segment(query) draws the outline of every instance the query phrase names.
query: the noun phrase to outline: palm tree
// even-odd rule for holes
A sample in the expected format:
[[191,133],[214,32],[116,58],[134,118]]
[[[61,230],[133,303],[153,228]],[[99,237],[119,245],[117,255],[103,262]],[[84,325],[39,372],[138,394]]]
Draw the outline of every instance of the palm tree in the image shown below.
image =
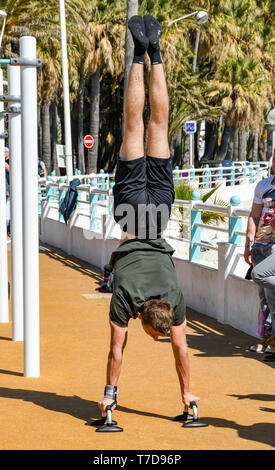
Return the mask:
[[[192,199],[192,193],[195,189],[190,182],[182,181],[175,186],[175,198],[180,200],[187,201]],[[224,223],[227,219],[227,215],[220,213],[209,211],[202,211],[201,214],[202,219],[202,223],[209,225],[214,224]],[[213,196],[220,186],[217,186],[208,191],[199,191],[201,196],[200,198],[202,202],[205,202]],[[181,220],[187,219],[189,216],[189,210],[183,207],[179,207],[176,212],[174,209],[175,214],[179,213]],[[214,204],[228,207],[229,203],[215,196],[212,202]],[[184,222],[179,224],[180,232],[183,237],[186,225]]]
[[[121,40],[123,29],[121,22],[121,4],[112,0],[107,3],[103,1],[93,1],[83,0],[80,14],[75,25],[75,32],[73,32],[71,41],[75,44],[77,52],[75,58],[78,69],[79,80],[74,81],[78,92],[78,127],[79,131],[78,138],[78,151],[79,161],[83,162],[79,166],[84,167],[83,148],[83,127],[84,103],[89,101],[90,107],[90,114],[89,133],[93,136],[95,144],[88,152],[88,171],[91,172],[97,171],[98,161],[100,110],[100,81],[104,74],[118,75],[122,73],[121,58]],[[84,95],[89,92],[89,97],[85,99]],[[116,18],[113,17],[114,13],[116,13]],[[80,30],[81,36],[78,35]]]
[[[209,65],[209,87],[216,87],[216,94],[209,93],[210,103],[221,105],[224,117],[223,122],[224,123],[222,144],[216,158],[223,158],[231,156],[233,143],[239,140],[239,152],[244,152],[241,156],[237,154],[237,158],[246,158],[246,144],[248,131],[254,133],[254,141],[259,132],[263,129],[264,115],[272,102],[271,95],[272,78],[271,71],[274,67],[274,54],[273,58],[273,65],[268,69],[266,62],[272,63],[272,54],[266,52],[262,32],[265,23],[263,9],[259,8],[260,2],[246,0],[233,0],[224,2],[208,1],[210,19],[206,34],[202,39],[202,49]],[[269,14],[271,14],[271,2],[264,2],[269,4]]]
[[[170,100],[170,116],[169,131],[171,144],[181,148],[181,129],[186,119],[206,120],[205,156],[211,157],[215,153],[223,156],[232,154],[237,159],[242,148],[253,151],[256,159],[257,145],[261,150],[264,143],[262,139],[266,112],[274,105],[274,88],[275,80],[272,0],[200,0],[200,6],[209,12],[209,22],[202,28],[196,73],[192,69],[194,50],[194,40],[197,27],[193,19],[178,23],[170,29],[166,27],[170,20],[195,10],[192,0],[185,0],[183,9],[181,0],[162,0],[155,2],[148,0],[127,0],[66,0],[71,110],[73,114],[73,130],[74,144],[77,151],[79,168],[84,171],[83,138],[84,132],[92,132],[100,148],[100,159],[98,158],[96,144],[90,156],[94,170],[105,166],[112,167],[115,160],[114,155],[119,146],[122,113],[123,91],[123,72],[125,67],[124,81],[127,82],[127,68],[132,61],[131,40],[125,28],[125,15],[152,13],[162,23],[161,50],[166,73]],[[42,132],[44,155],[47,165],[53,166],[52,156],[50,161],[50,143],[49,124],[55,129],[56,105],[62,119],[62,88],[59,29],[58,0],[2,0],[1,7],[7,11],[8,19],[3,42],[5,56],[18,55],[18,37],[23,34],[34,34],[37,39],[38,56],[42,58],[43,66],[39,73],[39,98],[42,120],[45,124]],[[54,130],[51,135],[52,148],[56,139]],[[146,75],[151,68],[146,57]],[[113,119],[115,109],[118,114],[118,119]],[[188,151],[186,138],[183,151]],[[218,133],[222,134],[221,142],[217,140]],[[90,95],[95,89],[95,97]],[[53,112],[49,116],[49,107]]]
[[[5,0],[4,7],[7,13],[8,20],[5,37],[6,43],[6,53],[12,54],[14,49],[18,54],[18,38],[22,35],[32,35],[36,37],[37,41],[37,56],[42,59],[42,66],[38,71],[38,90],[39,108],[41,111],[42,157],[45,162],[48,172],[53,168],[52,155],[50,106],[59,92],[59,86],[61,82],[61,55],[59,37],[59,5],[57,0],[52,1],[52,2],[33,0],[11,2],[10,0]],[[74,7],[72,0],[68,2],[68,7],[71,12]]]
[[[4,5],[8,19],[4,42],[6,54],[11,55],[18,54],[18,38],[22,35],[35,35],[37,39],[37,56],[42,59],[42,66],[38,71],[38,91],[39,109],[41,109],[42,144],[40,148],[42,152],[42,157],[49,173],[51,169],[51,144],[50,121],[50,104],[53,98],[59,80],[60,64],[59,44],[56,35],[56,28],[53,22],[48,24],[47,34],[42,26],[43,22],[49,17],[53,17],[53,9],[45,2],[31,1],[19,1],[13,2],[6,0]],[[50,29],[52,34],[48,35]]]
[[61,78],[61,70],[60,66],[61,60],[60,55],[59,42],[56,38],[44,37],[39,40],[38,56],[42,59],[42,67],[38,74],[38,94],[41,113],[42,141],[42,158],[46,166],[48,173],[53,169],[52,160],[51,124],[51,115],[50,111],[51,103],[55,100],[57,89]]
[[239,137],[241,143],[247,126],[255,128],[260,125],[263,126],[265,113],[270,106],[271,98],[271,88],[267,73],[263,68],[261,64],[251,57],[243,56],[235,58],[228,57],[222,62],[218,64],[215,79],[209,82],[209,88],[208,97],[219,99],[221,107],[225,114],[225,127],[222,142],[218,154],[218,159],[224,159],[227,154],[229,142],[232,141],[234,134],[234,127],[238,127],[240,132]]

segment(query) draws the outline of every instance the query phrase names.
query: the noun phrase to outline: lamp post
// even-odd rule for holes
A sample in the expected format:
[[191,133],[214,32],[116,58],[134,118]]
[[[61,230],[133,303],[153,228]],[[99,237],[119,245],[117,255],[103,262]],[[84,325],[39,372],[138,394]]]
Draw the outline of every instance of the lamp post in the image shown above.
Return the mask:
[[[204,23],[208,21],[209,18],[207,12],[203,11],[195,11],[184,16],[176,19],[172,21],[168,24],[168,27],[182,20],[192,16],[196,15],[196,21],[199,25]],[[197,59],[198,49],[200,36],[200,32],[198,29],[196,36],[195,46],[194,51],[194,57],[193,62],[192,69],[195,73],[197,63]]]
[[[176,19],[172,21],[168,24],[168,27],[182,20],[192,16],[196,15],[196,21],[199,25],[204,23],[208,21],[209,18],[207,12],[203,11],[195,11],[184,16]],[[195,72],[197,64],[197,59],[198,51],[200,36],[200,30],[197,30],[195,44],[194,51],[194,55],[192,67],[193,72]],[[193,149],[194,141],[193,134],[189,134],[190,140],[190,167],[193,161]]]
[[66,25],[65,12],[64,0],[59,0],[60,16],[61,39],[62,59],[62,67],[63,85],[64,107],[64,116],[65,138],[65,158],[66,162],[67,182],[69,183],[73,176],[72,157],[72,148],[71,129],[70,106],[69,86],[68,73],[67,45]]
[[196,20],[198,24],[202,24],[208,21],[208,16],[207,12],[203,11],[196,11],[191,13],[190,13],[174,20],[169,23],[168,26],[168,27],[175,23],[179,21],[195,15],[196,15]]

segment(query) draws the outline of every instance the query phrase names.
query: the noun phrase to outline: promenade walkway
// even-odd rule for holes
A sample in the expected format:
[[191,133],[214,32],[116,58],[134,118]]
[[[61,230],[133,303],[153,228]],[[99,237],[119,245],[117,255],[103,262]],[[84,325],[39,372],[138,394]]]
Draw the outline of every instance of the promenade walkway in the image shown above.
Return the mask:
[[99,417],[97,401],[102,398],[105,382],[106,362],[109,344],[108,308],[110,295],[99,296],[96,289],[102,280],[102,273],[97,268],[50,247],[40,246],[40,292],[41,376],[37,378],[27,378],[23,376],[23,342],[12,342],[12,323],[0,324],[0,410],[1,416],[0,449],[5,450],[130,450],[272,450],[275,446],[275,363],[263,362],[263,355],[250,353],[247,348],[255,339],[228,326],[221,325],[214,320],[188,309],[188,339],[191,368],[191,391],[200,396],[199,416],[210,425],[206,428],[186,429],[170,419],[183,411],[169,337],[161,338],[156,343],[144,333],[138,320],[130,322],[128,344],[125,350],[124,359],[119,385],[119,405],[113,416],[124,429],[122,433],[96,433],[90,422]]

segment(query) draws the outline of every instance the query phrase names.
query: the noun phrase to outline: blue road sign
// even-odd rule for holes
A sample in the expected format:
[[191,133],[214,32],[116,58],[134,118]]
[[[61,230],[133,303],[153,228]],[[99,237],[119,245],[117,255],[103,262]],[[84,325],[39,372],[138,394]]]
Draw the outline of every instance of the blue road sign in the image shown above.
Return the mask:
[[197,128],[196,123],[196,121],[189,121],[185,123],[185,132],[189,134],[192,134],[196,133],[196,126]]

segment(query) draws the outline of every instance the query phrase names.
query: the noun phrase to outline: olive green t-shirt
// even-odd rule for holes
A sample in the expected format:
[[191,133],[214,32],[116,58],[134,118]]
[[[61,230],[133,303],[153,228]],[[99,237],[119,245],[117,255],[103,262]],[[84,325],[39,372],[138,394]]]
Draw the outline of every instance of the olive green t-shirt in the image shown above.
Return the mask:
[[113,289],[113,293],[110,306],[110,320],[115,324],[122,327],[127,327],[128,323],[131,318],[135,319],[140,310],[145,302],[151,299],[160,299],[169,301],[172,304],[174,312],[174,325],[181,325],[185,319],[185,312],[186,308],[183,294],[179,285],[176,272],[172,258],[174,250],[163,238],[153,240],[140,240],[134,239],[126,241],[117,248],[111,255],[110,264],[114,270]]

